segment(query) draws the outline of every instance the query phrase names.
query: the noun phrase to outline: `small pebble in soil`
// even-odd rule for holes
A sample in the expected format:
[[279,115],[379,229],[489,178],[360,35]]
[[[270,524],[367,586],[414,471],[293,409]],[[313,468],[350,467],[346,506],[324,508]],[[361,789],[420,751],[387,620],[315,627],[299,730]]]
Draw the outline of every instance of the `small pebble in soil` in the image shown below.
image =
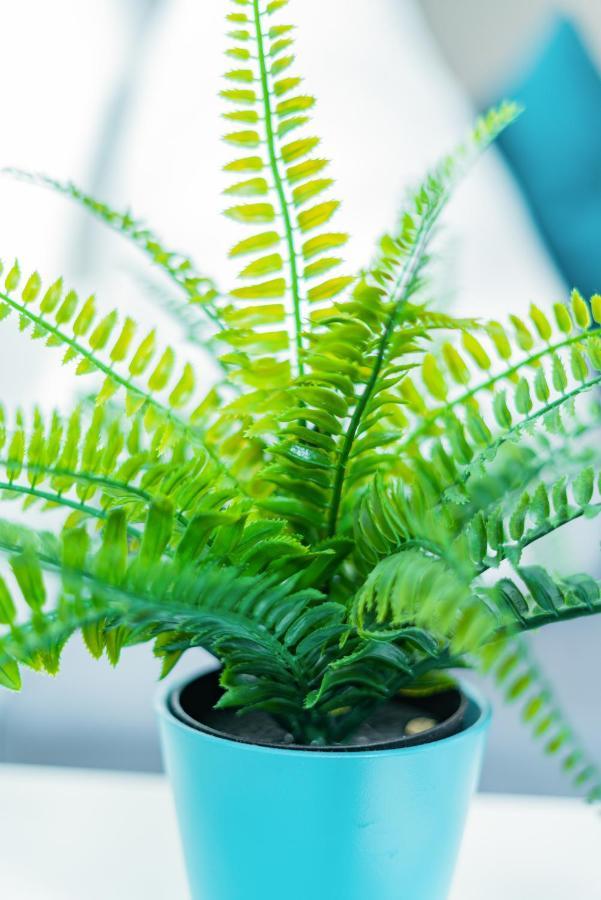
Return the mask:
[[409,736],[413,736],[429,730],[437,725],[437,721],[431,717],[425,716],[419,716],[409,720],[405,727],[405,735]]

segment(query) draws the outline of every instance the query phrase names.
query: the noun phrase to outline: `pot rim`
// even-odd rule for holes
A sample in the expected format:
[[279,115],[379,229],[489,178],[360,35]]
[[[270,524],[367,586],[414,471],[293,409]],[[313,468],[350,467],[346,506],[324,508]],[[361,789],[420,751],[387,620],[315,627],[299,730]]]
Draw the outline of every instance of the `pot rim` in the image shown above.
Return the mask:
[[248,742],[211,733],[185,723],[172,712],[169,699],[172,694],[182,690],[187,684],[212,671],[214,667],[207,667],[194,675],[190,675],[163,683],[156,692],[155,701],[155,709],[159,717],[168,724],[195,736],[197,740],[202,740],[217,744],[236,745],[240,752],[248,752],[299,757],[312,757],[340,759],[374,756],[381,757],[402,754],[422,753],[437,747],[459,741],[487,729],[490,723],[492,712],[490,703],[477,688],[462,681],[458,682],[459,688],[476,709],[476,717],[474,721],[457,733],[426,743],[394,748],[376,748],[354,749],[351,753],[347,750],[289,747],[280,747]]

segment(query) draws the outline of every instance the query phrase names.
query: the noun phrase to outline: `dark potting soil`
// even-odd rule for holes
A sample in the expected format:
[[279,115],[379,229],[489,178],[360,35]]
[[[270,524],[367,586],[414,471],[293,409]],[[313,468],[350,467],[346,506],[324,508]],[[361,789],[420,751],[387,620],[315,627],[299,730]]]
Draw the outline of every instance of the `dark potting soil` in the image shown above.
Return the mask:
[[[323,746],[312,744],[305,749],[333,750],[337,748],[348,750],[408,746],[436,740],[456,733],[462,729],[468,704],[467,699],[459,690],[453,688],[440,693],[424,697],[404,698],[400,696],[381,705],[340,743]],[[261,745],[299,748],[292,736],[269,714],[259,711],[250,711],[240,715],[235,710],[214,708],[223,691],[219,683],[219,671],[210,671],[171,692],[169,703],[173,713],[189,726],[232,740]]]
[[[404,735],[414,735],[435,726],[438,722],[428,710],[417,705],[409,705],[399,701],[390,701],[383,704],[341,742],[340,746],[354,746],[359,747],[392,742]],[[210,728],[237,738],[245,742],[266,744],[294,744],[293,737],[267,713],[254,711],[238,715],[232,710],[209,710],[203,716],[202,724]]]

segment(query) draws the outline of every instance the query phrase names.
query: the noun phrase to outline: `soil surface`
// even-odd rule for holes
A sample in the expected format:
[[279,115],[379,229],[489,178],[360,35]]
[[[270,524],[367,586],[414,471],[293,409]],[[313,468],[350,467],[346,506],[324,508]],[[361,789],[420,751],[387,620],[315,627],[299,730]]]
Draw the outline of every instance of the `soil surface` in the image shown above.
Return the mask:
[[[340,742],[340,746],[350,746],[359,747],[392,742],[407,734],[415,734],[439,723],[426,709],[420,708],[419,703],[406,704],[401,701],[389,701],[378,708],[356,729]],[[215,730],[238,738],[246,742],[277,744],[294,744],[293,737],[266,712],[252,711],[238,716],[233,710],[209,710],[203,716],[203,724]]]

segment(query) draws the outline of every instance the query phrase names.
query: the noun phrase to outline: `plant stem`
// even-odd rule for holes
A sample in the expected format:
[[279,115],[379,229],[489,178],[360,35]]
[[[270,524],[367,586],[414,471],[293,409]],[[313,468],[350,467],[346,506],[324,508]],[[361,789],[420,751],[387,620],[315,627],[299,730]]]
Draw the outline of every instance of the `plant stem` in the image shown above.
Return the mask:
[[393,308],[389,315],[384,332],[380,339],[377,352],[370,376],[356,406],[346,433],[336,467],[333,489],[333,495],[328,524],[328,535],[332,537],[335,533],[339,509],[342,498],[347,462],[363,415],[377,382],[384,360],[390,337],[397,321],[398,314],[406,298],[407,291],[412,282],[431,232],[431,228],[445,202],[447,194],[443,193],[422,221],[416,241],[410,255],[394,285],[392,292]]
[[304,372],[303,358],[301,302],[296,249],[294,239],[294,232],[290,216],[289,205],[286,197],[283,180],[279,168],[273,124],[273,115],[272,108],[261,21],[260,0],[253,0],[254,22],[256,32],[265,128],[268,156],[285,231],[285,237],[288,251],[290,274],[290,285],[293,307],[297,373],[301,376]]
[[[96,507],[91,507],[80,501],[76,501],[65,497],[61,493],[45,491],[38,488],[16,484],[12,482],[0,481],[0,491],[8,491],[13,493],[36,497],[47,502],[69,508],[95,518],[105,520],[108,516],[107,512]],[[132,526],[128,526],[128,532],[139,539],[141,533]]]

